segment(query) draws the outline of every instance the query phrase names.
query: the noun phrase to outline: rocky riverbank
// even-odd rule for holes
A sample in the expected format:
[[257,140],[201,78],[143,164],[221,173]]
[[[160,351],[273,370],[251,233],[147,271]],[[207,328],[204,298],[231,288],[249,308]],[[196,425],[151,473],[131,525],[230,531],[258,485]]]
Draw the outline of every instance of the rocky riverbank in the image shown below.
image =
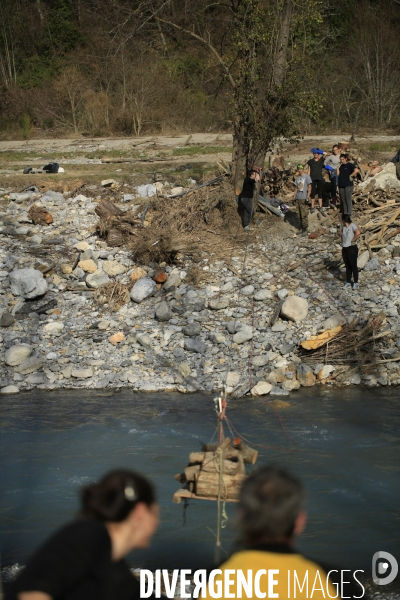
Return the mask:
[[[95,230],[98,219],[95,210],[105,193],[100,183],[70,192],[29,192],[25,195],[6,196],[0,207],[0,342],[0,385],[2,394],[32,389],[129,387],[141,391],[177,390],[184,392],[220,390],[226,380],[228,391],[239,396],[253,390],[253,394],[287,395],[303,386],[322,384],[400,385],[400,329],[398,308],[400,304],[400,234],[391,239],[390,244],[371,255],[366,250],[360,257],[361,273],[359,290],[343,289],[338,213],[331,209],[327,218],[319,214],[310,215],[311,238],[296,235],[296,226],[272,215],[260,217],[250,235],[213,230],[216,240],[229,236],[229,256],[222,257],[200,242],[195,256],[182,252],[171,265],[164,262],[140,264],[126,247],[110,248]],[[356,321],[360,329],[382,311],[386,314],[379,336],[369,347],[375,357],[363,368],[328,359],[315,364],[298,348],[301,342],[321,332]],[[128,186],[116,186],[113,198],[122,211],[129,209],[140,217],[145,205]],[[102,285],[118,282],[129,294],[119,310],[110,311],[110,296],[101,296]],[[52,217],[52,223],[33,224],[30,207],[34,204]],[[235,223],[239,220],[233,209],[230,218]],[[172,193],[164,185],[163,194]]]

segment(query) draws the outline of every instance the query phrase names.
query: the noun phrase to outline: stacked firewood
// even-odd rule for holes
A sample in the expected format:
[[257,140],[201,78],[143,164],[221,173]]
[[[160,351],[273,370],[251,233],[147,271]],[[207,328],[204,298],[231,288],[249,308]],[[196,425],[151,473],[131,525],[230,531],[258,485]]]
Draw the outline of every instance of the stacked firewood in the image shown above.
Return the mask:
[[185,484],[185,488],[175,493],[174,500],[178,503],[182,497],[204,498],[208,499],[237,500],[239,496],[240,488],[246,476],[245,464],[255,464],[259,452],[250,448],[239,438],[235,438],[232,443],[227,437],[221,445],[213,444],[204,445],[201,452],[192,452],[189,457],[189,464],[185,469],[183,474],[177,475],[176,479]]
[[368,248],[375,249],[379,249],[386,246],[390,240],[400,233],[400,192],[377,190],[371,191],[356,189],[353,196],[355,203],[355,221],[362,231],[362,238]]

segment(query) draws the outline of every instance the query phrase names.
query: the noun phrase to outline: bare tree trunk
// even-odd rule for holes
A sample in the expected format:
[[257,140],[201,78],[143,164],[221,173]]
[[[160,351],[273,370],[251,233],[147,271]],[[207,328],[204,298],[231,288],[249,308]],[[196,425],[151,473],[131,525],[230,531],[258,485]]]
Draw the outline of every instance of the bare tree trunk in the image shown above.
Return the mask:
[[282,21],[277,43],[275,58],[275,67],[273,75],[273,82],[277,87],[281,87],[283,85],[285,77],[287,61],[287,53],[293,9],[293,0],[284,0],[283,12],[282,17]]

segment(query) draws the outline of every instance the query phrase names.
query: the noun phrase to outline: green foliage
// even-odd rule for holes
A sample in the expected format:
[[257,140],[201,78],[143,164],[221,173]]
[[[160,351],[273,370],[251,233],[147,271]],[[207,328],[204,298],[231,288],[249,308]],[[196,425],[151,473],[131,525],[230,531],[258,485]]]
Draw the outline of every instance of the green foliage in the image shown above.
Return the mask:
[[26,88],[37,87],[51,81],[56,73],[57,69],[56,63],[52,64],[50,60],[47,57],[36,54],[31,57],[26,59],[24,63],[23,69],[18,78],[18,83],[21,88]]
[[370,144],[368,149],[373,152],[394,152],[398,149],[397,148],[391,144],[387,142],[378,142],[378,141]]
[[84,37],[77,24],[74,18],[73,4],[72,0],[47,0],[49,6],[47,26],[52,45],[58,52],[68,52],[74,49],[78,46],[84,44]]

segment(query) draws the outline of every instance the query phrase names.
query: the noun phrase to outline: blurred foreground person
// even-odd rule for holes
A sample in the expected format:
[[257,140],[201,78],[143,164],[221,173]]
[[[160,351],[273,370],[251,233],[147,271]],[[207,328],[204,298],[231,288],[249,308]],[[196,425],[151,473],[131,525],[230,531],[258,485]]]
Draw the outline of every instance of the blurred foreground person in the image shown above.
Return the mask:
[[[295,538],[304,530],[306,523],[306,513],[304,509],[304,492],[301,482],[283,469],[271,466],[254,471],[244,482],[240,493],[238,509],[238,523],[243,550],[235,553],[219,567],[223,573],[214,577],[222,586],[228,577],[232,583],[229,591],[235,595],[230,597],[255,598],[291,598],[320,600],[324,598],[339,598],[341,586],[331,581],[327,576],[329,570],[306,558],[294,549]],[[239,569],[247,580],[251,568],[254,584],[249,594],[243,587],[241,596],[237,594]],[[257,580],[256,574],[264,570]]]
[[131,573],[127,564],[123,559],[133,549],[147,547],[159,523],[158,511],[153,486],[143,477],[129,470],[116,470],[105,475],[99,482],[83,488],[81,495],[81,512],[78,519],[67,525],[52,536],[35,554],[13,584],[7,596],[7,600],[133,600],[140,598],[140,583]]

